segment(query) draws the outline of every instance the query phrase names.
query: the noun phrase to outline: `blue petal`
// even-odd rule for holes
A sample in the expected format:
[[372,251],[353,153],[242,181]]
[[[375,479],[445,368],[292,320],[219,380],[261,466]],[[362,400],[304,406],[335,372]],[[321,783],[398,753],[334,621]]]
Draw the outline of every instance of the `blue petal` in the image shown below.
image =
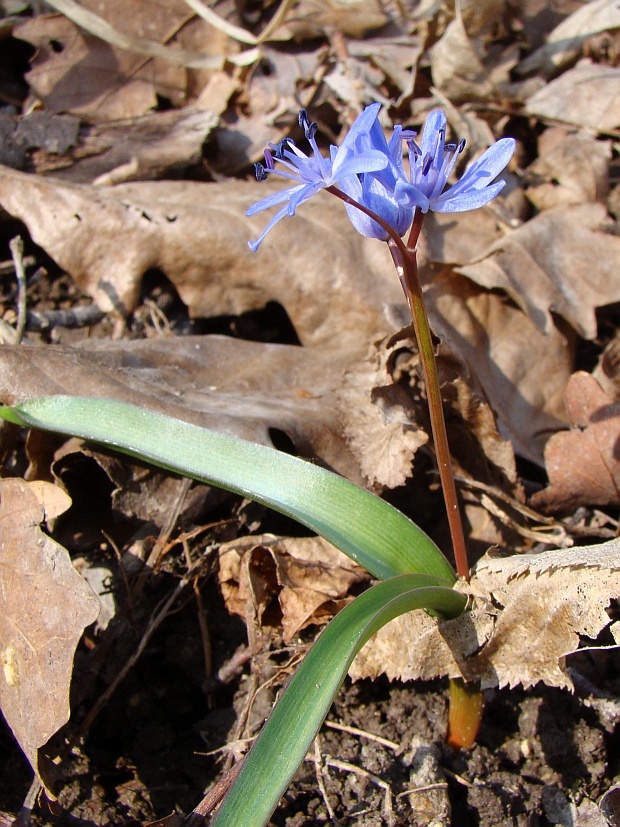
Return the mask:
[[422,160],[428,155],[435,156],[437,148],[437,134],[442,130],[446,129],[447,122],[443,111],[438,109],[430,112],[425,121],[419,146]]
[[250,216],[254,215],[264,210],[277,205],[292,198],[294,194],[306,185],[304,184],[300,184],[293,187],[285,188],[275,193],[273,193],[265,198],[254,204],[246,211],[245,215]]
[[277,223],[283,218],[288,215],[288,204],[279,210],[271,219],[265,228],[259,236],[257,240],[248,242],[248,246],[252,252],[256,252],[267,234],[273,227]]
[[487,204],[502,190],[506,183],[505,181],[501,180],[482,189],[473,189],[453,195],[451,190],[449,190],[437,199],[431,202],[431,207],[435,212],[449,213],[466,211],[478,208]]
[[430,206],[430,202],[426,194],[416,186],[405,181],[398,180],[394,189],[394,195],[395,201],[402,207],[407,208],[420,207],[425,214]]
[[376,121],[378,113],[382,104],[375,103],[370,105],[364,109],[354,122],[339,149],[351,150],[355,151],[355,145],[361,135],[369,133],[373,125]]
[[389,162],[387,155],[377,150],[366,150],[360,155],[356,155],[346,152],[347,153],[338,152],[333,163],[331,181],[335,184],[339,179],[353,175],[374,172],[381,170],[388,166]]
[[456,195],[466,191],[484,189],[506,167],[514,152],[517,142],[511,138],[502,138],[486,150],[483,155],[471,164],[460,179],[446,194]]

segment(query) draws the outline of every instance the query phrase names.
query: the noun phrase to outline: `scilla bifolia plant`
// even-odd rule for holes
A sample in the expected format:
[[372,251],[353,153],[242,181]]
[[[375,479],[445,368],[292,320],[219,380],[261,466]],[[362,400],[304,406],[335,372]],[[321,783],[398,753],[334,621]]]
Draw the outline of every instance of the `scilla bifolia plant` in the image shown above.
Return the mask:
[[[263,181],[270,173],[289,179],[295,184],[271,195],[253,205],[246,214],[250,216],[281,203],[285,204],[273,217],[257,240],[248,244],[254,252],[275,224],[286,216],[293,216],[298,206],[323,189],[343,200],[351,223],[360,234],[387,242],[411,312],[425,378],[434,442],[450,528],[457,574],[468,579],[469,570],[461,520],[451,465],[432,340],[417,268],[416,249],[424,215],[429,209],[439,212],[462,212],[482,206],[490,202],[504,187],[506,181],[493,182],[512,157],[515,147],[514,138],[504,138],[498,141],[470,166],[456,184],[444,192],[448,179],[466,143],[446,144],[446,117],[440,109],[430,112],[418,146],[415,133],[396,125],[388,143],[378,120],[380,104],[371,104],[358,117],[340,147],[330,147],[330,159],[322,157],[315,138],[317,126],[309,120],[305,109],[299,113],[299,123],[312,150],[309,157],[287,138],[265,150],[265,164],[256,164],[256,177]],[[402,142],[407,146],[409,160],[408,175],[403,160]],[[401,240],[409,230],[407,242]]]
[[[313,740],[357,652],[379,628],[400,614],[424,608],[443,618],[456,617],[465,610],[465,598],[452,588],[457,576],[433,541],[403,514],[369,492],[324,469],[287,454],[116,401],[57,396],[32,400],[10,407],[0,407],[0,417],[19,425],[50,430],[96,441],[169,470],[243,494],[298,520],[342,550],[381,581],[348,604],[326,627],[287,686],[246,759],[193,811],[196,819],[209,813],[227,791],[211,827],[263,827]],[[425,374],[437,455],[448,512],[458,575],[467,578],[468,565],[445,431],[432,342],[418,277],[415,248],[424,214],[430,209],[445,212],[468,210],[486,204],[502,189],[503,181],[492,183],[513,154],[514,140],[500,139],[445,193],[446,182],[464,145],[445,144],[446,120],[439,110],[430,114],[418,145],[415,134],[397,127],[388,143],[377,120],[379,104],[364,109],[340,147],[331,147],[330,158],[322,157],[315,139],[316,127],[302,110],[300,121],[313,152],[308,157],[288,139],[266,150],[264,165],[256,166],[259,179],[273,173],[291,179],[293,185],[262,200],[248,211],[249,215],[283,204],[251,249],[256,250],[273,225],[323,188],[342,199],[357,232],[387,242],[411,310]],[[479,718],[480,694],[454,682],[451,689],[451,728],[458,730],[454,742],[472,740],[464,730]],[[410,153],[408,173],[403,162],[402,141]]]

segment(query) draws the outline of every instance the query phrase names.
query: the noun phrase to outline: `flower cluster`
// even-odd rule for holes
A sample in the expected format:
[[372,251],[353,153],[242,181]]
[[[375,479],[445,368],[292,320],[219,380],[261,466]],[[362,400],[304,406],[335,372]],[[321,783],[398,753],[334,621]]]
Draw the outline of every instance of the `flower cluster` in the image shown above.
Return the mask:
[[[340,147],[330,146],[330,158],[322,156],[315,140],[316,124],[310,122],[305,110],[300,111],[299,121],[313,153],[308,157],[289,138],[265,150],[265,164],[256,164],[256,177],[263,181],[270,173],[295,181],[294,185],[271,195],[253,205],[245,214],[249,216],[283,203],[256,241],[250,242],[249,247],[255,251],[271,228],[286,215],[294,215],[298,206],[322,189],[336,186],[351,199],[374,213],[401,237],[413,221],[415,211],[460,212],[485,205],[497,195],[506,183],[502,180],[493,182],[511,159],[516,143],[512,138],[500,139],[469,167],[458,182],[445,191],[446,183],[466,143],[446,144],[446,117],[440,109],[428,115],[418,144],[415,133],[396,125],[388,143],[378,120],[380,104],[371,104],[359,115]],[[356,230],[364,236],[387,240],[389,234],[379,223],[353,205],[346,204],[347,213]],[[408,148],[409,170],[404,167],[402,142]],[[276,161],[285,169],[276,168]]]

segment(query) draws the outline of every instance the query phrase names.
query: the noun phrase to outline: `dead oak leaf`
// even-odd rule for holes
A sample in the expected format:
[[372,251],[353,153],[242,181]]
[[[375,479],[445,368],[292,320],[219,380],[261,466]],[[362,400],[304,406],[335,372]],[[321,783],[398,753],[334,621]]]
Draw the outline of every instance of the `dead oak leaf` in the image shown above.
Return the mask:
[[40,525],[46,517],[53,517],[65,510],[71,504],[66,494],[61,505],[57,503],[58,491],[52,484],[39,483],[35,486],[18,479],[2,479],[0,483],[0,519],[2,526],[0,542],[0,705],[7,722],[36,773],[40,774],[38,751],[69,718],[69,692],[75,649],[85,627],[96,619],[99,611],[99,602],[84,580],[73,567],[67,551],[41,530]]
[[532,496],[533,508],[555,510],[572,510],[580,505],[603,505],[618,504],[620,497],[620,404],[606,394],[593,376],[585,372],[576,372],[569,380],[565,395],[567,409],[572,429],[554,434],[549,440],[545,448],[545,464],[550,483],[548,487]]
[[593,63],[588,59],[583,59],[572,68],[545,85],[527,100],[525,110],[529,115],[576,125],[591,129],[599,133],[614,129],[620,125],[620,68]]
[[352,586],[368,579],[368,574],[332,545],[320,537],[298,538],[278,538],[271,534],[240,539],[221,545],[219,552],[219,579],[226,606],[231,612],[248,618],[248,607],[258,626],[273,626],[281,624],[284,639],[287,643],[301,630],[312,624],[323,625],[350,600],[349,591]]
[[353,664],[351,675],[356,679],[385,673],[392,679],[429,679],[441,676],[459,677],[480,682],[483,688],[523,685],[527,688],[540,682],[562,688],[572,688],[572,680],[565,664],[565,657],[578,649],[582,637],[593,639],[612,622],[606,609],[620,594],[620,541],[614,540],[605,544],[503,558],[487,555],[478,562],[469,586],[458,587],[474,597],[474,609],[453,620],[438,624],[421,611],[403,615],[384,627],[366,646]]
[[594,339],[598,330],[594,308],[620,300],[620,285],[617,278],[617,263],[620,257],[620,239],[600,230],[606,218],[606,209],[601,203],[588,203],[550,209],[535,217],[493,244],[479,260],[459,268],[459,272],[488,289],[503,289],[530,317],[543,332],[548,333],[553,326],[552,312],[562,315],[583,338]]
[[339,347],[358,343],[374,333],[391,331],[383,311],[386,304],[403,302],[388,251],[371,239],[360,238],[350,224],[339,200],[326,195],[308,203],[295,219],[282,221],[274,228],[256,255],[247,248],[248,239],[256,238],[268,219],[262,214],[248,219],[244,212],[254,202],[274,191],[268,183],[233,181],[209,184],[186,181],[154,181],[100,187],[66,184],[0,167],[0,206],[26,224],[31,236],[105,311],[132,312],[139,298],[143,275],[156,268],[169,278],[194,318],[237,313],[264,307],[269,301],[278,301],[286,310],[303,345],[336,340]]

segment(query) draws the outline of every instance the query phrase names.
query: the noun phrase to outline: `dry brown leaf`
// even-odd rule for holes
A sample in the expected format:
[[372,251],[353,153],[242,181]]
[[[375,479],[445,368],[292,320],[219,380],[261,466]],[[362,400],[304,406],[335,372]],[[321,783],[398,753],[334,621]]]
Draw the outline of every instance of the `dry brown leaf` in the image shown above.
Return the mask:
[[[152,62],[141,56],[115,49],[104,42],[82,31],[62,15],[43,15],[32,19],[15,28],[15,36],[32,44],[38,50],[26,78],[34,94],[43,101],[47,110],[54,112],[67,112],[95,120],[117,119],[135,117],[155,107],[157,92],[170,96],[175,94],[182,99],[186,82],[185,71],[182,67],[160,62],[155,70]],[[168,19],[159,15],[162,37],[169,37],[174,33],[181,21],[190,18],[189,10],[185,6],[181,20],[171,12]],[[132,15],[126,17],[126,23],[131,27]]]
[[[368,580],[369,575],[346,556],[322,538],[278,538],[272,535],[261,535],[237,540],[221,545],[219,551],[219,578],[225,602],[230,612],[246,617],[250,601],[259,624],[268,625],[281,624],[285,642],[289,641],[301,630],[312,624],[325,624],[349,599],[349,590],[353,585]],[[274,604],[279,607],[274,616]]]
[[542,465],[544,445],[550,434],[566,425],[563,394],[572,369],[573,357],[573,340],[553,326],[547,334],[541,332],[527,316],[495,293],[489,293],[462,276],[446,271],[435,278],[426,291],[427,306],[433,328],[468,367],[470,376],[476,377],[497,417],[500,433],[511,441],[516,453]]
[[547,84],[529,98],[525,107],[528,114],[544,119],[554,120],[588,128],[598,133],[602,133],[620,127],[620,68],[591,63],[589,59],[583,59],[575,66]]
[[570,134],[558,129],[555,141],[547,153],[541,150],[540,156],[527,168],[527,179],[533,183],[526,190],[527,196],[539,210],[546,210],[557,206],[599,201],[604,204],[609,188],[609,163],[611,156],[611,141],[598,141],[586,132]]
[[136,306],[144,273],[154,267],[170,278],[193,317],[232,314],[263,307],[270,299],[282,303],[304,345],[337,340],[340,347],[358,347],[376,332],[392,332],[383,312],[386,303],[403,301],[386,246],[359,236],[351,226],[339,200],[326,195],[307,203],[295,218],[278,223],[256,255],[247,248],[247,240],[257,236],[267,220],[262,213],[248,220],[244,214],[247,207],[273,190],[256,182],[230,182],[211,184],[169,181],[132,183],[110,187],[70,185],[0,167],[0,204],[11,214],[24,221],[34,241],[45,249],[103,309],[115,309],[126,314]]
[[596,308],[620,300],[620,283],[617,277],[617,265],[620,258],[620,238],[600,231],[607,215],[604,205],[591,203],[547,210],[506,235],[490,247],[482,260],[459,268],[460,272],[488,289],[503,289],[525,311],[540,330],[549,334],[553,326],[552,312],[563,316],[584,338],[593,339],[597,336]]
[[157,178],[166,173],[178,171],[198,162],[202,156],[202,146],[219,121],[213,112],[189,108],[185,109],[151,113],[132,118],[85,127],[81,131],[79,145],[64,162],[65,168],[60,170],[57,156],[50,160],[48,155],[35,155],[33,160],[37,172],[53,171],[56,179],[78,183],[114,184],[132,180],[145,180]]
[[367,31],[383,26],[389,19],[378,0],[299,0],[287,14],[284,22],[269,38],[287,41],[291,39],[300,40],[317,38],[335,30],[350,36],[355,39],[361,39]]
[[620,501],[620,456],[618,450],[620,435],[620,403],[616,402],[604,392],[594,377],[585,372],[577,372],[571,377],[566,389],[566,405],[572,429],[555,434],[549,440],[545,448],[545,464],[549,480],[549,486],[532,497],[533,508],[560,511],[572,510],[581,505],[617,505]]
[[489,79],[489,74],[483,65],[481,44],[469,37],[461,18],[458,14],[451,22],[440,39],[430,50],[430,58],[433,83],[439,89],[453,102],[467,100],[494,99],[496,92],[495,86]]
[[41,530],[40,525],[45,519],[55,517],[70,506],[69,498],[47,483],[38,483],[35,487],[19,479],[2,479],[0,483],[0,515],[2,522],[0,581],[0,632],[1,650],[0,703],[4,716],[35,772],[40,773],[38,751],[69,718],[69,690],[75,650],[84,628],[95,620],[99,611],[98,600],[74,568],[66,551]]
[[578,9],[554,28],[547,38],[545,44],[518,64],[516,68],[517,73],[523,74],[536,71],[544,75],[552,74],[578,57],[585,42],[592,35],[620,27],[620,8],[614,3],[607,0],[591,0]]
[[[315,457],[356,482],[363,483],[358,462],[345,442],[342,431],[354,430],[356,411],[338,411],[334,393],[341,385],[344,372],[363,358],[363,352],[335,348],[307,349],[299,347],[248,342],[227,337],[170,337],[129,342],[90,341],[77,348],[57,346],[31,347],[25,346],[0,348],[0,396],[7,405],[35,396],[61,394],[113,398],[263,444],[271,444],[270,431],[282,432],[292,441],[301,455]],[[370,383],[358,404],[372,408]]]
[[620,541],[614,540],[601,545],[502,558],[484,557],[477,565],[469,587],[462,588],[476,598],[473,610],[452,621],[438,625],[421,611],[404,615],[384,627],[364,648],[354,663],[350,673],[355,679],[386,674],[393,679],[427,679],[445,675],[480,681],[483,688],[498,686],[532,686],[541,681],[550,686],[572,688],[572,680],[565,668],[564,657],[578,648],[581,636],[593,639],[612,622],[606,609],[620,594]]
[[[382,342],[372,348],[366,360],[351,365],[343,377],[342,386],[336,392],[337,405],[345,425],[345,435],[348,445],[360,464],[363,475],[374,489],[395,488],[403,484],[411,475],[413,459],[417,450],[428,442],[428,433],[420,423],[426,421],[425,404],[418,396],[417,405],[410,391],[394,381],[388,366],[394,358],[399,345]],[[367,404],[372,397],[374,404]]]

